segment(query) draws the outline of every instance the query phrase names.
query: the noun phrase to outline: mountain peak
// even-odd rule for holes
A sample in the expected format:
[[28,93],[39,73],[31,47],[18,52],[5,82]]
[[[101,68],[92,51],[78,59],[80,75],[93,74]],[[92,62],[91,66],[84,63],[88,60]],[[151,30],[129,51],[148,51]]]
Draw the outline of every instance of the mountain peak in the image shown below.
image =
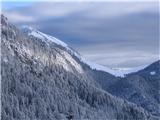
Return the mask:
[[21,29],[23,32],[24,33],[29,36],[32,36],[40,39],[44,41],[45,42],[52,42],[58,45],[60,45],[64,47],[68,47],[68,45],[60,40],[56,38],[41,32],[38,30],[30,26],[25,26],[27,25],[23,26],[22,25]]

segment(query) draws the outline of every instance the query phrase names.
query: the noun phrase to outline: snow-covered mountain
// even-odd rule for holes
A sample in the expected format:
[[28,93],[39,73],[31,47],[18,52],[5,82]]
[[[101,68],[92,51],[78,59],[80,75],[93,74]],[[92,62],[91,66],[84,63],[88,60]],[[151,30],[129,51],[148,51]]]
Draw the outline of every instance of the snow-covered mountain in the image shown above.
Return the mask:
[[78,53],[72,49],[65,43],[58,39],[49,35],[43,33],[29,26],[22,26],[21,30],[29,36],[33,36],[37,38],[38,38],[44,42],[47,42],[45,43],[50,44],[50,42],[52,42],[56,43],[56,44],[64,47],[68,51],[75,56],[82,62],[85,64],[87,64],[90,68],[94,70],[103,71],[111,74],[117,77],[124,77],[128,74],[133,72],[137,72],[137,71],[141,70],[147,66],[142,66],[133,68],[123,69],[116,69],[110,68],[97,64],[93,62],[89,61],[83,57]]
[[[123,79],[112,75],[113,70],[110,72],[109,70],[98,65],[93,64],[87,61],[83,58],[75,51],[63,42],[55,38],[38,31],[34,29],[29,27],[25,27],[21,30],[18,29],[13,25],[8,22],[7,18],[2,15],[1,18],[1,70],[2,82],[1,80],[2,88],[1,98],[2,100],[2,119],[7,120],[64,120],[71,119],[82,120],[86,119],[95,120],[101,119],[102,120],[110,119],[133,120],[142,119],[140,120],[152,119],[156,118],[143,108],[135,104],[122,99],[112,95],[107,91],[110,86],[115,84],[117,81]],[[106,90],[104,88],[107,86]]]

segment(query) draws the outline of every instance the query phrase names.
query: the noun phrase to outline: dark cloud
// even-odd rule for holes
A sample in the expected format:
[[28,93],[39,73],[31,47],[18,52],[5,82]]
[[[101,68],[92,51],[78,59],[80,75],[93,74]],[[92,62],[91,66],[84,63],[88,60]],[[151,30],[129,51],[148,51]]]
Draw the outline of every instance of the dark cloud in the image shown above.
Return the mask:
[[[156,2],[113,2],[81,3],[72,2],[70,3],[50,3],[46,2],[44,3],[39,3],[24,7],[8,9],[3,11],[9,18],[16,19],[12,21],[19,26],[24,24],[28,24],[37,28],[43,32],[54,36],[64,41],[74,48],[78,50],[82,55],[91,60],[104,65],[112,67],[132,67],[141,65],[148,64],[158,59],[159,39],[159,34],[158,27],[159,23],[158,10],[158,6]],[[10,15],[12,12],[12,16]]]

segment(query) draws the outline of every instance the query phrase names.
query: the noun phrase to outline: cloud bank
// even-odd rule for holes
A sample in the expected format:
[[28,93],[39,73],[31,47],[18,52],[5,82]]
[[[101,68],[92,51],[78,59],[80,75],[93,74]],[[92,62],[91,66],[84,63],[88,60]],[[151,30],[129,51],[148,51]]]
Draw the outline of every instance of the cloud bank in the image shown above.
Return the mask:
[[13,23],[19,26],[26,24],[33,26],[45,33],[52,35],[62,40],[67,43],[75,49],[76,49],[84,56],[88,59],[100,64],[105,65],[111,67],[136,67],[136,66],[148,64],[158,59],[159,55],[159,32],[158,27],[159,23],[158,8],[158,1],[151,2],[140,1],[142,2],[129,2],[123,1],[125,2],[36,2],[16,7],[12,4],[10,7],[6,7],[5,2],[2,6],[2,11],[9,19]]

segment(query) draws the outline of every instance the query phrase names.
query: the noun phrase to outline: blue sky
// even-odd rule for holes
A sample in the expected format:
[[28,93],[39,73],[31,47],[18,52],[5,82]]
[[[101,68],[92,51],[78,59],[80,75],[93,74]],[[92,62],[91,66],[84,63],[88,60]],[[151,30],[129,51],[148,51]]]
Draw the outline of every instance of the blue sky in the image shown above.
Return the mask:
[[153,1],[148,2],[144,0],[140,2],[131,2],[127,1],[115,2],[32,2],[2,2],[2,12],[11,22],[19,27],[22,25],[28,25],[36,28],[43,32],[54,36],[60,39],[68,44],[75,49],[81,54],[88,59],[95,62],[106,66],[113,67],[134,67],[143,65],[148,64],[158,59],[159,55],[159,35],[158,26],[159,22],[158,11],[158,1]]

